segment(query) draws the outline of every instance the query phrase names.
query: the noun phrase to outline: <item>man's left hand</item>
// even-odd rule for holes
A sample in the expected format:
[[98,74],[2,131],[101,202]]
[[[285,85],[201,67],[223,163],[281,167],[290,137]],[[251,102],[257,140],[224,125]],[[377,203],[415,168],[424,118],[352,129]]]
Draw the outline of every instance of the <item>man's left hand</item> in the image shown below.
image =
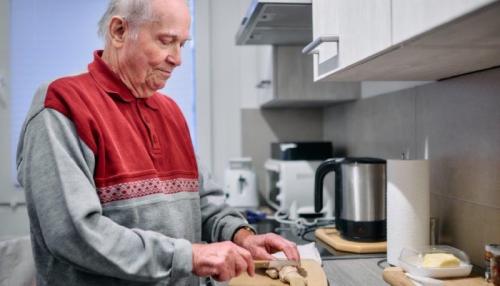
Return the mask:
[[235,243],[249,251],[254,259],[271,260],[275,259],[271,254],[282,250],[288,259],[298,261],[300,258],[297,248],[296,244],[274,233],[270,233],[259,235],[248,234],[248,235],[237,233],[234,240]]

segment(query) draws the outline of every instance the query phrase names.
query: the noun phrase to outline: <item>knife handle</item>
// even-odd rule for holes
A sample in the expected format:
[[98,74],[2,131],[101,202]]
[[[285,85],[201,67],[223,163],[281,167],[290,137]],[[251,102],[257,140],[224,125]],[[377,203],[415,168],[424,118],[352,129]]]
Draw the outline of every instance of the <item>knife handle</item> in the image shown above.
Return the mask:
[[268,269],[269,267],[269,261],[263,260],[254,260],[254,265],[256,269]]

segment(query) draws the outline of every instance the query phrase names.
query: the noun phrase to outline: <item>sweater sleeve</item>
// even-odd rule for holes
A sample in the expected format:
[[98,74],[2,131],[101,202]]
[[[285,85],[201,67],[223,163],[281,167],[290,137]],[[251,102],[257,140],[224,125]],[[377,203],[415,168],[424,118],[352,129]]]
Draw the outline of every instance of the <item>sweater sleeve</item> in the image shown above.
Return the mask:
[[243,226],[250,226],[244,217],[236,210],[225,203],[225,197],[222,189],[213,179],[210,173],[198,160],[199,171],[202,221],[202,239],[205,241],[211,242],[231,240],[236,230]]
[[20,182],[25,189],[31,223],[40,228],[41,237],[34,237],[43,243],[53,256],[87,272],[134,281],[165,281],[169,284],[179,282],[191,275],[192,267],[192,247],[188,240],[167,237],[157,232],[125,228],[103,215],[103,211],[95,187],[93,177],[95,158],[89,147],[79,138],[72,122],[62,114],[52,109],[43,109],[25,124],[18,152],[18,174]]

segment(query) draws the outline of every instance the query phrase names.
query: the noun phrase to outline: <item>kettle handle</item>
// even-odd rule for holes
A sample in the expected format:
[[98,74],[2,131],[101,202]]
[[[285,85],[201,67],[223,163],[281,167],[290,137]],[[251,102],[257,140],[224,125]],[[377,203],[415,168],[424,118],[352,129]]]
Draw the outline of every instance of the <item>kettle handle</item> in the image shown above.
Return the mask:
[[314,192],[315,200],[315,212],[318,213],[322,211],[323,205],[323,192],[324,178],[330,171],[335,171],[336,180],[339,175],[338,169],[342,160],[339,160],[339,158],[332,158],[325,161],[319,165],[315,173],[315,194]]

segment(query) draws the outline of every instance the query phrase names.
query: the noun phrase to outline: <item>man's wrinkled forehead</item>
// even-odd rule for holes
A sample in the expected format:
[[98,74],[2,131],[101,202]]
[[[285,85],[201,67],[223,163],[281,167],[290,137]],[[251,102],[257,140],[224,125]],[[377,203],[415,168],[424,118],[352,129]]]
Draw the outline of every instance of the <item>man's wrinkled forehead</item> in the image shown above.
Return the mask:
[[173,18],[171,17],[187,19],[190,22],[190,10],[188,3],[186,3],[186,0],[153,0],[152,4],[151,4],[154,14],[156,14],[156,18],[164,18],[162,17]]
[[191,16],[189,12],[189,9],[184,0],[157,0],[155,4],[153,4],[154,10],[154,16],[153,25],[163,34],[179,38],[183,40],[187,40],[191,39],[189,32],[190,28]]
[[153,26],[155,31],[154,33],[161,37],[170,37],[175,38],[181,41],[187,41],[191,40],[191,36],[190,34],[189,27],[185,29],[181,29],[173,27],[170,25],[160,22],[155,21],[154,23],[153,21]]

